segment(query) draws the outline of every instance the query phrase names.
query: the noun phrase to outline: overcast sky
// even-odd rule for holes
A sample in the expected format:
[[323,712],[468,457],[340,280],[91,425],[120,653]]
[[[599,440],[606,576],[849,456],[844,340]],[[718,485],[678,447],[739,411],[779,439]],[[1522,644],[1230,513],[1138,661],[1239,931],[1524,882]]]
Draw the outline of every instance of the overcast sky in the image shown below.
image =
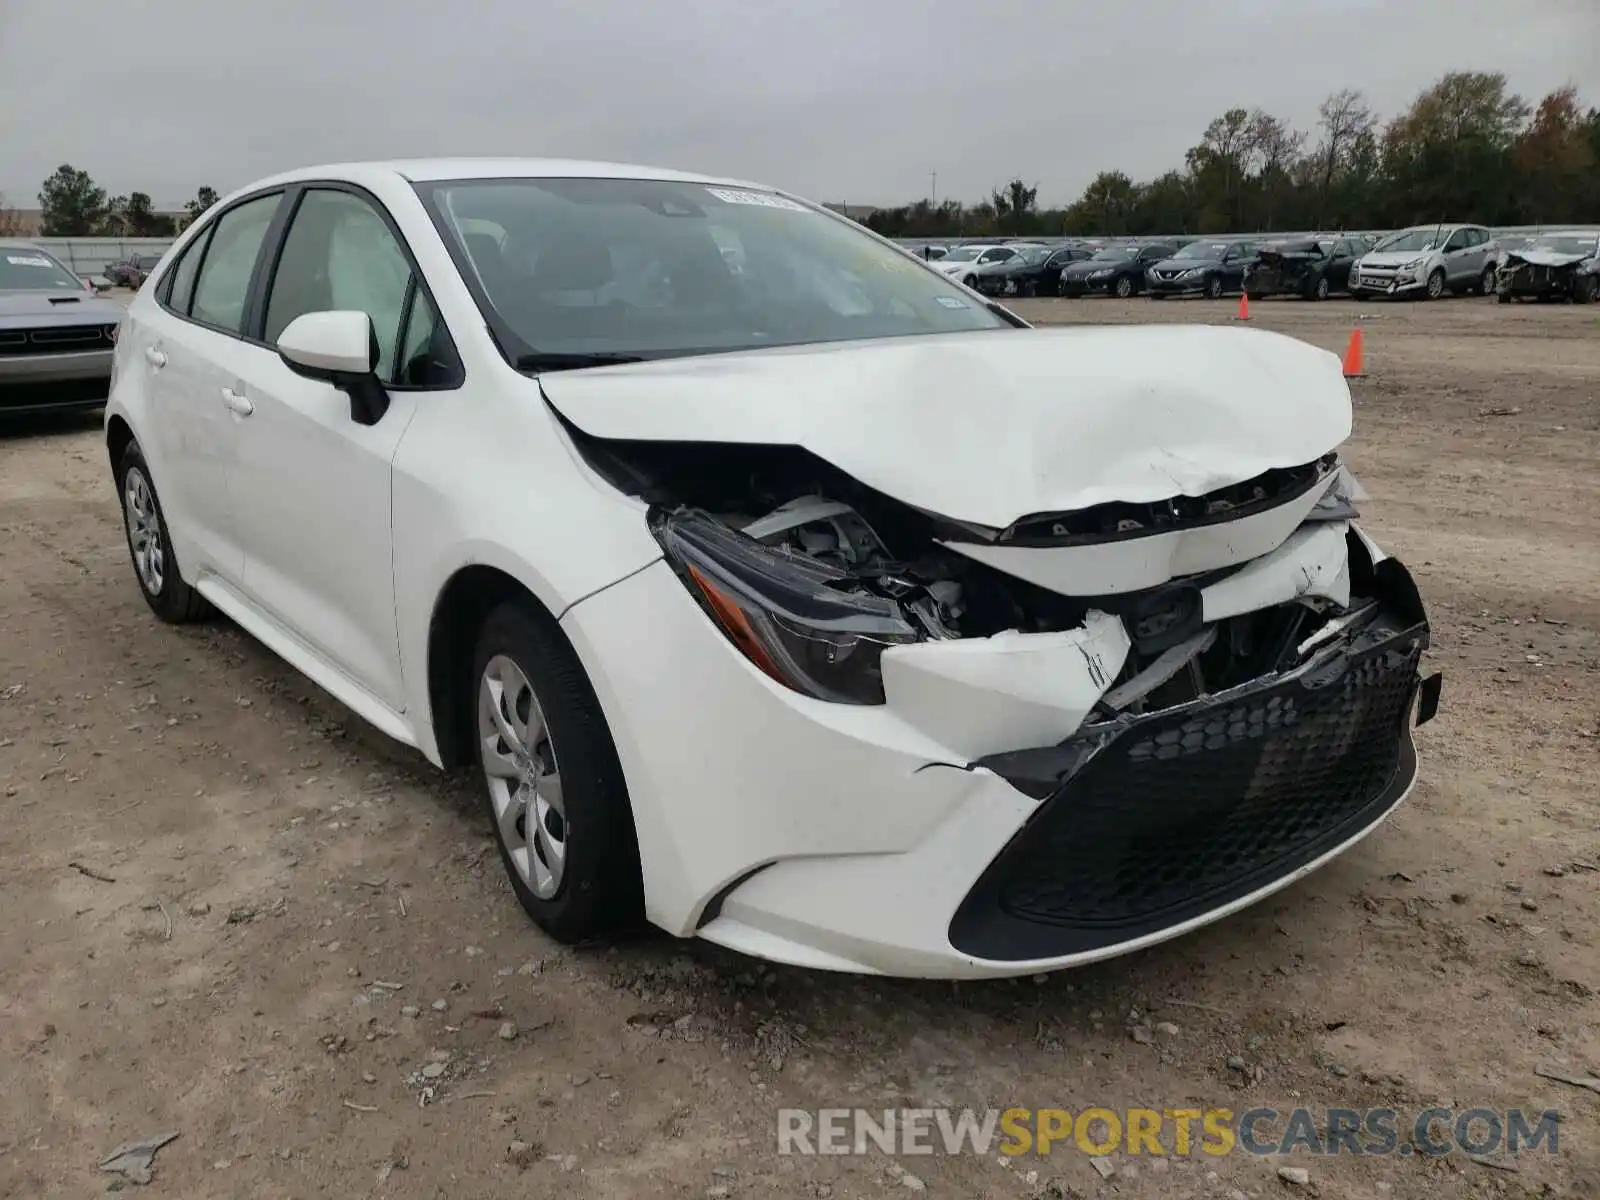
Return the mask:
[[1380,113],[1393,114],[1446,69],[1501,69],[1530,100],[1571,81],[1589,105],[1600,105],[1600,0],[945,0],[62,0],[0,0],[0,191],[17,207],[33,207],[40,181],[63,161],[87,170],[110,192],[147,191],[160,205],[183,201],[204,183],[225,191],[283,168],[344,159],[467,154],[552,155],[637,162],[753,178],[825,201],[887,204],[927,195],[936,170],[938,195],[975,199],[1015,174],[1040,185],[1040,203],[1068,202],[1099,169],[1119,168],[1140,179],[1177,164],[1211,117],[1231,106],[1260,107],[1308,128],[1324,95],[1346,85],[1364,90]]

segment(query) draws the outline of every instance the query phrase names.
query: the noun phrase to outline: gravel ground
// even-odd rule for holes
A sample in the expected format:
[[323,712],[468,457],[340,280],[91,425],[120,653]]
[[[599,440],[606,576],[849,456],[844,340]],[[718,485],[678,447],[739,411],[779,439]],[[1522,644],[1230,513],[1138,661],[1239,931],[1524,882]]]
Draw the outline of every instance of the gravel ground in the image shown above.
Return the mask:
[[[96,1166],[119,1143],[176,1132],[154,1158],[152,1195],[232,1197],[868,1197],[916,1192],[962,1197],[1575,1196],[1600,1190],[1600,1096],[1534,1073],[1600,1074],[1600,821],[1600,310],[1460,300],[1433,304],[1258,303],[1254,321],[1338,350],[1357,321],[1366,328],[1368,378],[1356,384],[1358,430],[1348,455],[1371,493],[1368,526],[1416,572],[1436,625],[1433,665],[1446,672],[1443,712],[1419,734],[1425,781],[1390,824],[1339,862],[1249,912],[1148,953],[1046,979],[955,986],[864,980],[767,967],[706,946],[648,937],[612,949],[559,949],[524,920],[505,883],[470,781],[449,780],[374,733],[226,622],[174,631],[150,618],[131,575],[97,423],[33,424],[0,432],[0,1190],[0,1197],[82,1196],[125,1181]],[[1109,1178],[1076,1149],[1039,1157],[781,1157],[774,1148],[777,1108],[858,1105],[1090,1106],[1558,1108],[1562,1152],[1501,1161],[1295,1156],[1307,1183],[1279,1177],[1286,1160],[1247,1155],[1111,1158]],[[1039,322],[1227,321],[1231,302],[1022,301]]]

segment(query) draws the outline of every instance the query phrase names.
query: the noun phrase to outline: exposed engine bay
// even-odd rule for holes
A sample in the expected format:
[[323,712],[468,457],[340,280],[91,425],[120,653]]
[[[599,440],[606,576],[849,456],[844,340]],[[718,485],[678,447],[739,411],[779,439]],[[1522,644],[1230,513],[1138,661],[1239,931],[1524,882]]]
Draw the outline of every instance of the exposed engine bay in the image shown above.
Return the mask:
[[[584,457],[614,485],[652,505],[652,528],[684,581],[745,654],[775,678],[825,699],[883,704],[883,682],[877,661],[886,647],[1077,630],[1113,615],[1126,633],[1128,651],[1099,684],[1096,720],[1165,709],[1289,669],[1376,613],[1378,584],[1367,545],[1350,527],[1360,489],[1333,454],[1202,496],[1144,505],[1108,504],[1073,513],[1027,515],[1003,530],[971,525],[918,510],[864,486],[806,451],[794,447],[597,439],[568,428]],[[1148,539],[1235,522],[1295,503],[1305,512],[1287,530],[1319,532],[1326,587],[1309,587],[1312,570],[1300,562],[1284,566],[1297,594],[1207,621],[1207,598],[1224,594],[1216,585],[1249,571],[1260,558],[1185,575],[1141,590],[1097,592],[1091,579],[1068,595],[1018,577],[963,552],[1005,546],[1051,553]]]

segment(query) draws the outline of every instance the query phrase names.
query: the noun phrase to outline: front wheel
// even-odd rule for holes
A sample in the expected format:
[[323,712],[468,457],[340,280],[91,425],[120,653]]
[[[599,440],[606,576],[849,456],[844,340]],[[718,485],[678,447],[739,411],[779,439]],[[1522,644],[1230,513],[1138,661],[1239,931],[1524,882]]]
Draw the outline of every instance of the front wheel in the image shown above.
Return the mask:
[[1212,276],[1205,282],[1205,295],[1211,299],[1221,299],[1224,293],[1224,285],[1221,276]]
[[509,601],[492,610],[479,633],[472,667],[475,690],[471,728],[476,729],[488,811],[511,886],[523,908],[545,932],[565,944],[585,940],[637,922],[642,912],[642,887],[636,837],[626,787],[616,750],[594,692],[573,650],[550,618],[525,602]]
[[1330,292],[1330,287],[1328,279],[1324,276],[1318,278],[1312,290],[1312,299],[1319,301],[1323,301],[1329,298]]
[[1593,275],[1582,276],[1576,283],[1573,292],[1573,299],[1575,303],[1586,304],[1594,302],[1600,289],[1600,277]]
[[206,616],[210,610],[208,602],[182,579],[165,518],[148,466],[137,443],[129,443],[117,468],[116,479],[123,512],[126,537],[136,578],[145,601],[160,620],[173,624],[189,623]]
[[1430,300],[1437,300],[1441,298],[1445,290],[1446,280],[1445,274],[1442,268],[1436,268],[1428,277],[1425,289],[1426,298]]
[[963,281],[964,285],[974,290],[978,289],[978,281],[976,276],[968,274]]
[[1478,291],[1480,295],[1487,296],[1495,292],[1496,276],[1496,269],[1492,265],[1485,268],[1479,280]]
[[1115,285],[1115,295],[1120,299],[1126,299],[1132,296],[1134,289],[1134,284],[1131,278],[1125,275],[1119,277]]

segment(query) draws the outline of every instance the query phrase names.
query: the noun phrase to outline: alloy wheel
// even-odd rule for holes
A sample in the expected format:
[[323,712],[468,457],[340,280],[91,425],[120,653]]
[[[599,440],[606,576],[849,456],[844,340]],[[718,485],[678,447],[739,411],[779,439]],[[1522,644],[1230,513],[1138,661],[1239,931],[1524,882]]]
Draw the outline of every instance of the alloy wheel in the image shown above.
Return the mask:
[[166,555],[164,531],[152,489],[142,470],[132,466],[126,473],[124,481],[124,511],[132,555],[141,586],[150,597],[160,596],[165,582]]
[[517,873],[538,899],[551,899],[560,890],[565,874],[568,830],[561,777],[555,751],[541,706],[524,671],[509,657],[497,654],[486,664],[479,684],[478,725],[481,761],[487,781],[498,833]]

